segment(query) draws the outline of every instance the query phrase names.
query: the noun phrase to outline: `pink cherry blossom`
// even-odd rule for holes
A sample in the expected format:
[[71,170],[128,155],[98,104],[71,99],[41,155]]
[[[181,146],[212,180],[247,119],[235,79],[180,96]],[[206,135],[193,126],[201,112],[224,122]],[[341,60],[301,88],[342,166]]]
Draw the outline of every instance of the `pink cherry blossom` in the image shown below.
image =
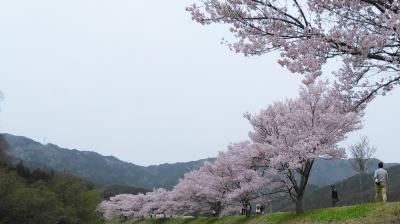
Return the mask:
[[202,24],[223,23],[229,25],[229,30],[234,34],[234,40],[227,43],[233,51],[242,53],[246,55],[260,55],[274,51],[279,51],[281,56],[278,62],[294,73],[304,74],[304,83],[311,83],[322,74],[321,67],[331,59],[336,58],[342,61],[341,66],[333,72],[331,81],[335,84],[338,91],[353,102],[353,106],[358,107],[363,106],[377,95],[391,90],[400,83],[400,44],[400,17],[398,1],[342,0],[306,0],[302,1],[294,0],[285,1],[269,0],[196,0],[196,3],[186,8],[194,20]]
[[302,213],[302,201],[306,187],[314,161],[318,158],[323,158],[327,159],[336,158],[343,158],[345,155],[345,150],[336,144],[344,139],[348,133],[361,128],[362,111],[357,112],[347,110],[346,103],[341,101],[336,95],[334,90],[327,88],[327,83],[317,82],[301,89],[299,98],[274,103],[259,113],[255,115],[246,114],[245,116],[250,122],[254,129],[248,134],[254,143],[264,144],[264,152],[260,154],[258,161],[258,166],[266,168],[266,172],[273,176],[275,181],[283,185],[277,186],[283,192],[288,194],[290,198],[296,205],[297,212]]
[[227,150],[221,151],[215,161],[211,162],[207,161],[198,169],[185,174],[176,186],[170,191],[163,189],[155,189],[151,192],[135,195],[123,194],[112,197],[107,201],[103,201],[98,208],[106,219],[123,217],[136,218],[144,218],[153,217],[158,214],[165,216],[194,216],[225,215],[236,214],[253,203],[265,202],[276,195],[286,195],[295,203],[297,212],[303,212],[302,201],[314,162],[318,158],[329,159],[345,157],[345,150],[336,144],[345,139],[348,133],[361,128],[362,110],[349,110],[349,101],[333,89],[328,88],[328,83],[316,82],[301,88],[298,98],[274,103],[255,115],[245,114],[253,128],[249,135],[251,141],[245,141],[229,144]]

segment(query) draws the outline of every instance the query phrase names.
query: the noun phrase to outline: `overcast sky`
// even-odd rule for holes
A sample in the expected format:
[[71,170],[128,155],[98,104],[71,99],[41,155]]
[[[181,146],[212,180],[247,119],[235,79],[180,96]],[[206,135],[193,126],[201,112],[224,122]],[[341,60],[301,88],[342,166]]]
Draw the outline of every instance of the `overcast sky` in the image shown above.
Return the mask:
[[[120,159],[142,165],[194,160],[216,156],[218,151],[225,149],[228,143],[246,139],[250,126],[242,116],[245,111],[255,112],[273,102],[297,95],[300,78],[276,64],[277,54],[248,58],[229,51],[227,47],[220,44],[222,37],[230,37],[224,26],[202,26],[192,21],[185,8],[191,1],[76,0],[62,1],[46,0],[0,1],[0,90],[7,96],[1,105],[0,122],[0,131],[28,137],[43,143],[53,142],[61,147],[95,151],[104,155],[113,155]],[[400,88],[387,96],[378,98],[369,106],[365,119],[365,127],[361,132],[355,133],[342,145],[352,144],[362,134],[367,135],[378,150],[377,156],[385,161],[400,162],[400,151],[398,147],[398,136],[400,124]]]

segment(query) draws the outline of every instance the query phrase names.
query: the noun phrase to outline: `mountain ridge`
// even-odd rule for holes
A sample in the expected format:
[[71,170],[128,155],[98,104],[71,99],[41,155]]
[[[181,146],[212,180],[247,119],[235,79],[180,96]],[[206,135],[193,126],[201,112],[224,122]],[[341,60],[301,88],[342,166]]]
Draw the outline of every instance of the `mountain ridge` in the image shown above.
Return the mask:
[[[62,148],[55,144],[49,143],[45,145],[23,136],[17,136],[9,134],[3,134],[8,146],[7,153],[18,160],[22,160],[27,165],[34,168],[40,168],[51,169],[57,171],[66,171],[82,177],[102,186],[121,185],[131,186],[148,189],[163,187],[163,188],[170,189],[183,177],[184,173],[189,172],[202,166],[205,161],[213,161],[215,158],[210,158],[186,162],[169,163],[165,163],[157,165],[143,166],[121,160],[112,155],[104,156],[96,152]],[[348,160],[328,160],[320,159],[315,162],[309,183],[320,187],[343,180],[356,174],[352,168]],[[373,164],[377,163],[376,159]]]
[[[159,187],[172,188],[184,174],[189,171],[200,167],[206,159],[194,161],[171,164],[166,163],[164,164],[147,166],[140,166],[129,162],[123,161],[113,156],[104,156],[96,152],[90,151],[82,151],[75,149],[68,149],[62,148],[55,144],[49,143],[45,145],[23,136],[17,136],[9,134],[3,134],[8,146],[7,153],[31,167],[38,168],[52,169],[58,171],[67,171],[89,180],[97,184],[106,186],[117,185],[125,185],[145,188],[150,189]],[[180,168],[172,172],[171,168]],[[163,177],[158,176],[162,173]]]

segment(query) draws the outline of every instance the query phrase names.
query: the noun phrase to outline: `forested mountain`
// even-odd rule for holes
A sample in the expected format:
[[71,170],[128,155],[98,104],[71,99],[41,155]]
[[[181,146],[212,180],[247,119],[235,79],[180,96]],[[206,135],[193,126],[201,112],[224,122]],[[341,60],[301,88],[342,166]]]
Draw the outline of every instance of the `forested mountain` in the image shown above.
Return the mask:
[[102,223],[100,215],[96,211],[97,205],[102,201],[100,189],[95,189],[93,184],[79,177],[67,173],[61,172],[48,171],[37,169],[30,169],[24,166],[22,162],[12,163],[12,158],[3,155],[5,149],[4,138],[0,134],[0,223],[21,224],[35,224],[39,223],[44,224],[75,224],[86,223],[95,224]]
[[[37,168],[46,168],[58,171],[67,171],[80,176],[97,184],[105,186],[116,185],[126,185],[149,189],[160,187],[171,189],[185,173],[198,168],[203,164],[205,160],[201,160],[188,162],[156,165],[145,167],[122,161],[112,156],[103,156],[95,152],[72,150],[59,147],[53,144],[48,144],[44,145],[28,138],[20,136],[16,136],[8,134],[4,134],[6,140],[8,144],[8,153],[14,157],[23,161],[26,165]],[[310,184],[317,186],[322,186],[329,185],[338,181],[343,180],[356,174],[352,168],[348,160],[318,160],[315,164],[311,175]],[[389,167],[394,164],[388,164]]]
[[44,145],[26,137],[4,134],[8,147],[7,153],[16,158],[23,161],[26,165],[36,168],[45,168],[57,171],[66,171],[80,176],[97,184],[105,186],[116,185],[126,185],[149,189],[160,187],[171,188],[177,183],[179,178],[183,177],[184,173],[198,168],[203,164],[205,160],[201,160],[183,163],[165,164],[145,167],[122,161],[112,156],[103,156],[95,152],[72,150],[59,147],[53,144],[48,144]]

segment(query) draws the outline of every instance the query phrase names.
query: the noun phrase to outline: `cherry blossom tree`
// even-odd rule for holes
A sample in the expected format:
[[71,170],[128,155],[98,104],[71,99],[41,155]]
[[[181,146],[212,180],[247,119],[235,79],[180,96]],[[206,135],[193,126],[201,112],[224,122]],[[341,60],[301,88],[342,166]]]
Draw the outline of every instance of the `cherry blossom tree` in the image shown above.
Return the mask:
[[103,201],[99,204],[98,209],[105,219],[109,219],[126,217],[130,217],[134,215],[134,211],[135,201],[138,197],[137,195],[124,194],[120,194],[110,198],[109,200]]
[[262,192],[268,188],[269,184],[268,179],[262,176],[258,168],[253,162],[252,148],[256,145],[248,141],[229,145],[228,150],[224,152],[220,152],[217,158],[214,162],[207,162],[198,170],[187,173],[174,188],[171,192],[170,200],[175,202],[176,210],[173,214],[188,215],[214,215],[219,216],[223,210],[225,215],[233,211],[237,211],[237,208],[247,207],[251,201],[262,196]]
[[142,218],[148,215],[143,209],[143,207],[148,201],[147,194],[144,194],[140,193],[136,195],[130,195],[125,197],[125,200],[129,201],[126,203],[130,204],[130,207],[129,207],[133,217],[139,218],[143,219]]
[[336,96],[333,91],[328,89],[326,83],[319,82],[302,88],[301,89],[299,98],[282,102],[277,102],[255,115],[245,114],[254,129],[249,135],[253,142],[265,145],[264,150],[256,160],[260,167],[266,167],[268,174],[274,176],[274,181],[281,184],[281,188],[295,204],[297,213],[303,213],[302,200],[315,159],[320,158],[343,158],[345,155],[345,150],[336,144],[346,138],[347,133],[357,129],[361,128],[361,122],[362,112],[351,112],[343,109],[343,103]]
[[197,0],[197,4],[193,4],[187,8],[194,20],[202,24],[222,23],[229,24],[234,40],[227,43],[232,50],[248,55],[260,55],[274,51],[279,51],[281,57],[278,62],[294,73],[300,73],[305,75],[304,83],[311,83],[321,75],[321,68],[329,59],[338,58],[342,63],[339,69],[333,72],[336,89],[353,102],[356,107],[362,106],[379,94],[383,95],[400,83],[400,37],[400,24],[399,1],[365,0],[292,0],[285,1],[270,0]]
[[169,198],[169,192],[162,188],[158,188],[160,189],[155,189],[151,192],[146,193],[146,197],[144,202],[141,207],[141,213],[146,214],[151,217],[158,215],[156,214],[161,214],[165,217],[169,212],[169,206],[167,206],[166,202],[168,202]]
[[118,217],[122,214],[121,213],[119,206],[117,204],[107,200],[103,201],[99,204],[97,209],[102,216],[104,218],[108,220],[114,218]]
[[246,215],[249,215],[251,211],[247,210],[247,208],[252,201],[262,196],[264,191],[266,191],[268,186],[270,183],[268,178],[263,177],[258,167],[254,162],[252,150],[255,145],[247,141],[231,144],[230,144],[227,151],[220,152],[214,164],[205,166],[208,171],[214,176],[218,178],[217,182],[220,189],[223,189],[224,195],[223,201],[226,205],[226,207],[237,207],[238,203],[242,208],[246,209]]
[[145,194],[131,195],[133,194],[120,194],[100,203],[98,209],[105,219],[136,218],[142,219],[145,218],[152,218],[159,214],[163,215],[163,217],[175,215],[211,215],[211,210],[210,203],[202,194],[207,191],[205,185],[209,179],[195,179],[202,176],[196,174],[198,172],[196,171],[186,174],[184,179],[182,179],[178,185],[177,184],[171,192],[161,188],[154,190]]
[[[185,215],[210,215],[214,212],[218,215],[221,209],[222,203],[221,205],[224,195],[224,189],[220,185],[219,177],[213,175],[210,171],[210,167],[213,166],[211,162],[205,162],[204,166],[197,170],[192,171],[184,175],[184,178],[176,185],[172,191],[172,200],[179,203],[175,204],[181,213],[185,211]],[[179,214],[177,210],[175,213]]]
[[162,189],[158,189],[151,193],[143,194],[141,193],[136,195],[128,194],[120,194],[110,198],[110,199],[101,202],[98,207],[98,211],[102,214],[105,219],[133,218],[137,218],[141,219],[149,216],[156,212],[161,208],[156,205],[155,200],[158,200],[160,203],[163,202],[163,197],[166,192]]

